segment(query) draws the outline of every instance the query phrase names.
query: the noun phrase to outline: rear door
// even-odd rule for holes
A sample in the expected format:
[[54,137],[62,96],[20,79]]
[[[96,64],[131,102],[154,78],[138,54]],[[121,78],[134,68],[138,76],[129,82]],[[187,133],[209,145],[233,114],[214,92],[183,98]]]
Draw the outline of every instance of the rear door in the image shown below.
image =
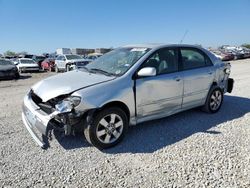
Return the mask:
[[189,108],[202,105],[205,103],[206,97],[209,90],[213,81],[214,76],[215,72],[214,66],[209,58],[204,52],[199,49],[195,48],[190,48],[184,47],[186,48],[180,48],[181,60],[181,67],[183,75],[184,83],[183,99],[183,103],[182,107],[185,108]]
[[156,68],[157,74],[156,76],[139,78],[136,79],[136,102],[138,122],[143,119],[144,120],[152,119],[162,117],[167,115],[173,113],[181,108],[183,89],[183,81],[181,73],[179,72],[178,59],[178,49],[164,48],[159,50],[158,50],[147,59],[142,65],[139,70],[144,67],[152,67]]

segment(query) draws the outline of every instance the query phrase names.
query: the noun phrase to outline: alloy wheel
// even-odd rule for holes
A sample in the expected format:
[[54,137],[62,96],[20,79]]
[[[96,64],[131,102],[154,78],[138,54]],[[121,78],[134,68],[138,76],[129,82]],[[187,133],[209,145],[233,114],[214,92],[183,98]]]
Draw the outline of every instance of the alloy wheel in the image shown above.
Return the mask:
[[96,135],[99,141],[103,143],[108,144],[115,142],[121,135],[123,131],[123,129],[124,123],[122,119],[119,115],[112,113],[102,118],[99,122],[97,126],[96,133]]
[[215,111],[216,110],[220,107],[222,100],[222,95],[221,91],[217,90],[216,90],[212,93],[210,101],[210,108]]

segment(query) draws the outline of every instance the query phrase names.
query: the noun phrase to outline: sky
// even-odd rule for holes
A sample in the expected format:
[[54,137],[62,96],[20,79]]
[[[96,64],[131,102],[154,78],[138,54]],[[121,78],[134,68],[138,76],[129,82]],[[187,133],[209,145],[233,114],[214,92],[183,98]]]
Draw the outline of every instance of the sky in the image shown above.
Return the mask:
[[58,48],[82,48],[117,47],[129,44],[148,43],[180,43],[186,31],[186,33],[183,43],[190,44],[200,44],[206,47],[216,47],[223,44],[238,45],[245,43],[250,43],[250,0],[176,0],[174,1],[166,0],[62,0],[0,0],[0,54],[8,50],[19,52],[24,51],[35,54],[39,54],[45,52],[53,52]]

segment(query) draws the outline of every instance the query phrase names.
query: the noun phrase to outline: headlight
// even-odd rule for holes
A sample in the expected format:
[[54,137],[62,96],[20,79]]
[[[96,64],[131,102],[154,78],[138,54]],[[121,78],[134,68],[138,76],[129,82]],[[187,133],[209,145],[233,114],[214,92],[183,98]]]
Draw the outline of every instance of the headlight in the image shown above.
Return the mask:
[[70,97],[65,99],[56,105],[55,106],[56,110],[62,113],[70,112],[73,108],[79,105],[81,101],[81,97],[73,96]]

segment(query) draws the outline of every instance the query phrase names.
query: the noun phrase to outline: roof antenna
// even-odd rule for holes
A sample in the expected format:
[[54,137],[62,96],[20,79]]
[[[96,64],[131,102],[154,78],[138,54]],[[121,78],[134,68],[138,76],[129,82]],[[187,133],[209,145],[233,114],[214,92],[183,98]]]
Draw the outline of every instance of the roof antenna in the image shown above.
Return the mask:
[[188,32],[188,30],[186,30],[180,42],[181,45],[186,36]]

